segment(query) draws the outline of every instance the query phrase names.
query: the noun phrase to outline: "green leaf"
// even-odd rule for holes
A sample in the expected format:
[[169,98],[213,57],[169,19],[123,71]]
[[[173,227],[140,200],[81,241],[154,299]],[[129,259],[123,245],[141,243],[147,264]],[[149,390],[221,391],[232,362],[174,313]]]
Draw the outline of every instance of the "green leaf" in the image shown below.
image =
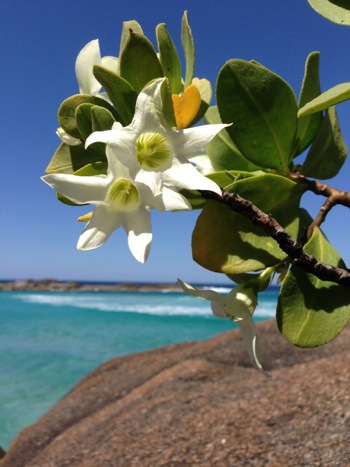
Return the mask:
[[[305,66],[305,72],[299,99],[299,108],[303,107],[307,102],[320,95],[321,91],[320,89],[319,72],[319,52],[313,52],[308,57]],[[323,117],[322,112],[316,112],[316,113],[298,119],[296,156],[301,153],[313,142],[320,127]]]
[[108,110],[103,108],[99,106],[92,106],[91,110],[92,122],[92,131],[100,131],[107,130],[111,129],[115,121],[115,120],[112,114]]
[[[212,163],[213,167],[217,170],[238,170],[249,171],[260,170],[257,166],[248,161],[242,154],[232,140],[225,129],[223,129],[218,133],[206,147],[207,153]],[[204,117],[205,122],[208,124],[213,124],[222,123],[217,107],[217,105],[209,108]]]
[[156,33],[159,51],[160,61],[162,68],[164,76],[168,78],[170,85],[170,90],[172,94],[180,94],[182,91],[182,78],[181,65],[177,50],[167,30],[166,25],[163,23],[158,25],[156,29]]
[[273,169],[280,173],[285,174],[289,171],[288,167],[293,154],[297,125],[297,106],[294,94],[289,85],[277,75],[259,64],[234,59],[227,62],[219,73],[217,84],[217,103],[221,118],[224,123],[234,123],[226,130],[245,158],[257,166]]
[[[349,287],[343,286],[327,281],[322,281],[313,275],[296,266],[292,266],[282,285],[277,308],[277,322],[282,335],[292,344],[302,347],[316,347],[327,343],[336,337],[350,321],[350,307],[349,302],[350,292]],[[305,251],[313,255],[321,261],[339,267],[346,267],[339,255],[319,230],[316,227],[310,240],[305,246]]]
[[[204,267],[210,270],[227,274],[239,274],[262,269],[276,264],[286,258],[286,254],[281,250],[276,242],[242,215],[233,211],[221,203],[210,201],[204,208],[197,221],[192,238],[192,251],[194,260]],[[279,175],[265,174],[243,179],[235,182],[225,189],[231,192],[236,192],[244,198],[251,201],[265,212],[271,214],[295,239],[298,232],[298,219],[300,198],[305,188]]]
[[[206,177],[214,181],[220,187],[225,189],[228,187],[230,187],[235,180],[239,180],[253,176],[253,174],[249,172],[235,171],[220,171],[207,174]],[[203,208],[207,201],[201,194],[199,191],[195,190],[181,189],[181,194],[186,197],[191,204],[192,209],[198,209]]]
[[91,104],[95,105],[100,106],[110,111],[114,118],[118,121],[118,115],[115,110],[108,102],[103,99],[94,96],[82,94],[77,94],[63,101],[58,111],[58,117],[61,127],[70,135],[76,138],[82,139],[77,126],[76,119],[76,111],[77,107],[83,104]]
[[120,68],[120,73],[121,77],[131,84],[137,93],[140,93],[145,86],[151,81],[155,79],[163,76],[162,68],[155,51],[150,41],[142,34],[130,31],[128,40],[127,40],[119,58]]
[[346,82],[335,86],[331,88],[306,104],[299,110],[298,115],[300,117],[324,110],[332,106],[340,103],[350,99],[350,82]]
[[167,123],[170,127],[176,127],[176,122],[174,113],[174,109],[172,99],[171,93],[168,85],[168,81],[167,79],[162,83],[161,87],[162,109],[163,115]]
[[321,15],[331,21],[341,25],[350,25],[350,6],[348,0],[308,0],[311,7]]
[[70,146],[65,143],[61,143],[51,160],[45,171],[47,174],[54,173],[66,173],[71,174],[90,163],[97,162],[106,162],[106,156],[97,152],[90,148],[84,149],[84,145]]
[[[83,104],[76,108],[76,124],[84,142],[92,132],[97,131],[110,130],[112,126],[115,121],[113,116],[108,110],[104,108],[99,106],[95,106],[91,104]],[[98,143],[91,144],[90,148],[99,153],[103,156],[105,155],[105,143]]]
[[129,20],[131,21],[127,21],[123,22],[123,26],[122,31],[120,43],[119,57],[121,56],[124,48],[129,38],[130,34],[130,32],[135,32],[141,34],[143,34],[143,30],[138,22],[134,20]]
[[303,175],[319,179],[329,179],[335,176],[339,171],[343,165],[347,156],[347,148],[343,139],[337,116],[335,107],[332,107],[327,110],[326,115],[321,126],[316,138],[311,147],[304,163],[299,170]]
[[182,20],[182,24],[181,39],[185,57],[186,69],[185,83],[185,88],[191,84],[194,74],[194,64],[195,60],[194,55],[194,42],[192,32],[189,24],[187,11],[185,11]]
[[129,125],[134,115],[137,96],[135,89],[124,79],[111,71],[96,64],[93,69],[94,75],[104,88],[106,91],[111,101],[115,107],[118,115],[118,120],[125,126]]

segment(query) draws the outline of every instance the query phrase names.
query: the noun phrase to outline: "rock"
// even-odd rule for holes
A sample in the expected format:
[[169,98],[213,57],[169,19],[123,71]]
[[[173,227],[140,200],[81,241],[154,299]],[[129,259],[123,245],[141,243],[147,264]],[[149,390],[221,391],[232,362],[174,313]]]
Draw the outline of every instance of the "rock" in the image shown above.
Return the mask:
[[65,281],[59,281],[55,279],[42,279],[38,280],[28,279],[20,280],[4,282],[0,282],[0,291],[39,291],[62,292],[72,291],[79,292],[131,292],[156,292],[161,291],[182,292],[182,289],[177,284],[153,283],[146,284],[130,283],[117,283],[105,284],[69,282]]
[[232,331],[202,342],[179,344],[111,360],[89,374],[35,424],[22,431],[12,443],[6,455],[0,462],[1,467],[30,467],[170,466],[299,466],[350,466],[350,328],[346,329],[336,340],[326,346],[311,350],[299,349],[285,342],[278,333],[274,320],[258,324],[264,366],[274,377],[267,379],[253,369],[243,346],[242,337],[239,331]]

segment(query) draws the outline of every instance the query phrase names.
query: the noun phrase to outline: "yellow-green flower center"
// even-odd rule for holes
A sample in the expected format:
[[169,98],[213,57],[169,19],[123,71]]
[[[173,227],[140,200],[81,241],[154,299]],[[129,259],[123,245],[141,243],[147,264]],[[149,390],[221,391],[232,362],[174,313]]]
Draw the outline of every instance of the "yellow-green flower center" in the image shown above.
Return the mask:
[[164,169],[170,164],[172,155],[171,148],[166,139],[162,134],[158,133],[146,132],[139,136],[136,142],[136,150],[137,160],[143,169],[151,171]]
[[138,208],[140,204],[140,196],[136,186],[128,180],[123,179],[119,179],[114,182],[110,187],[107,194],[107,199],[113,209],[121,211],[132,211]]

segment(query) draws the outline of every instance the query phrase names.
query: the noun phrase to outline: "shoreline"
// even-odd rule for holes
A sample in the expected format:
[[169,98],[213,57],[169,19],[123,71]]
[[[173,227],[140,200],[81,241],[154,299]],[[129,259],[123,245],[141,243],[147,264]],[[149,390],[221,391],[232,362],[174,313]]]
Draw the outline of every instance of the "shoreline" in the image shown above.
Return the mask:
[[62,281],[47,278],[37,280],[31,279],[17,280],[5,282],[0,282],[0,291],[38,291],[61,292],[161,292],[182,292],[182,290],[178,284],[174,283],[140,283],[142,284],[128,282],[104,283],[96,283],[69,281]]

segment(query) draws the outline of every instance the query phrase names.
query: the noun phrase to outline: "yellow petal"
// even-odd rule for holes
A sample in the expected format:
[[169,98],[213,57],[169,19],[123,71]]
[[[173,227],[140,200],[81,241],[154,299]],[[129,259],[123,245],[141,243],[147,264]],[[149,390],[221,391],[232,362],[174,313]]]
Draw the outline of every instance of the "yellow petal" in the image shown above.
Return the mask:
[[189,85],[185,90],[181,96],[176,94],[172,95],[172,99],[173,103],[174,111],[177,127],[178,129],[182,129],[187,128],[196,116],[200,108],[201,102],[201,96],[197,87],[193,85]]

